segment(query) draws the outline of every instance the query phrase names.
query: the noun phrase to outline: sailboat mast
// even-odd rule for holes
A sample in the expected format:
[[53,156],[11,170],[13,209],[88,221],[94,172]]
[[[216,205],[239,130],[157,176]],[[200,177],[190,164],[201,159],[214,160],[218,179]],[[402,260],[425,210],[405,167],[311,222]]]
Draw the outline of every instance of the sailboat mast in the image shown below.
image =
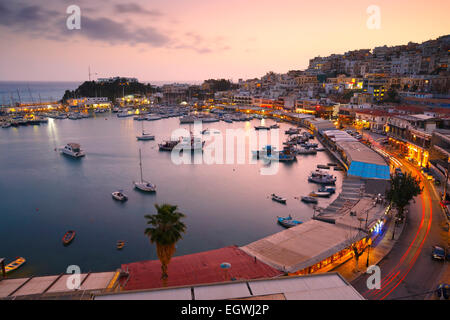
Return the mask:
[[141,153],[141,149],[139,149],[140,165],[140,171],[141,179],[141,183],[143,182],[143,178],[142,165]]

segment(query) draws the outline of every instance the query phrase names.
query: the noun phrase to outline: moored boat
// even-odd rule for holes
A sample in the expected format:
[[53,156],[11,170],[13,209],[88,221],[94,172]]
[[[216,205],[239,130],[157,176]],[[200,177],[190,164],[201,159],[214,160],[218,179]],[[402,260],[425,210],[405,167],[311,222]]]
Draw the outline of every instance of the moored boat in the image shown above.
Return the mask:
[[72,230],[70,230],[66,232],[62,239],[63,244],[66,245],[70,244],[73,240],[76,234],[76,232]]
[[134,186],[138,189],[145,192],[156,192],[156,185],[144,180],[143,177],[142,168],[142,164],[141,149],[139,149],[140,167],[140,176],[141,180],[136,182],[137,181],[133,181]]
[[308,203],[312,203],[317,204],[318,202],[317,198],[309,196],[302,196],[301,199],[302,202]]
[[113,200],[114,199],[118,201],[123,201],[121,202],[128,200],[128,196],[126,195],[121,191],[116,191],[112,193]]
[[314,197],[330,197],[331,193],[329,192],[323,191],[325,192],[316,191],[312,191],[314,192],[311,192],[309,196]]
[[289,130],[285,131],[285,134],[290,135],[298,134],[300,131],[300,129],[296,128],[290,128]]
[[277,217],[277,219],[278,223],[284,227],[289,228],[297,226],[303,223],[302,221],[294,220],[292,218],[290,214],[289,216],[285,218],[281,217]]
[[125,241],[119,240],[118,242],[117,240],[116,248],[119,250],[123,249],[123,248],[125,245]]
[[26,262],[26,259],[22,257],[17,257],[14,261],[10,263],[5,266],[5,272],[6,274],[18,269],[20,267]]
[[274,194],[271,195],[272,200],[283,204],[286,204],[286,200],[287,202],[286,198],[281,197]]
[[175,146],[180,142],[178,141],[174,141],[168,140],[170,141],[165,141],[162,143],[158,144],[160,152],[161,151],[172,151]]
[[259,125],[261,126],[255,126],[255,128],[254,126],[255,130],[270,130],[270,127]]

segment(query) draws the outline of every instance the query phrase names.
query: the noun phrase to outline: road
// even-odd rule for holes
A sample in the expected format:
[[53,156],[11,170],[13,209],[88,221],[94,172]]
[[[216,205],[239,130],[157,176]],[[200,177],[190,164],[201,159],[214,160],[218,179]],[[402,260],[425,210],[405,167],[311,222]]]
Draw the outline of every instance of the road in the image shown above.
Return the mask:
[[[368,290],[366,283],[368,275],[364,275],[356,280],[351,284],[366,298],[372,300],[407,299],[423,300],[432,296],[429,292],[434,289],[439,280],[441,273],[446,266],[443,262],[431,260],[431,245],[443,245],[447,240],[448,233],[443,231],[445,219],[440,207],[440,199],[435,189],[428,180],[424,179],[418,170],[408,162],[391,155],[391,163],[402,165],[402,170],[406,170],[421,178],[424,189],[423,193],[411,202],[404,230],[391,252],[379,264],[381,271],[381,290]],[[383,148],[376,141],[372,141],[376,147]]]

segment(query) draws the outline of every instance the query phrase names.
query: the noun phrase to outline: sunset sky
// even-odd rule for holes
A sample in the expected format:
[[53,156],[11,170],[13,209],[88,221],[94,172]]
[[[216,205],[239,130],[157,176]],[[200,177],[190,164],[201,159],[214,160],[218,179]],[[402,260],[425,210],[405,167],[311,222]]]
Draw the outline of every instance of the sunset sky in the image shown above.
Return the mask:
[[[244,79],[263,76],[267,71],[285,72],[289,70],[306,68],[310,58],[362,48],[372,49],[376,46],[405,44],[410,41],[421,42],[450,33],[450,1],[434,0],[367,0],[318,1],[288,0],[226,0],[134,0],[130,2],[113,0],[96,1],[62,0],[0,0],[0,80],[49,81],[80,81],[88,79],[88,65],[94,77],[125,76],[136,77],[143,81],[189,81],[213,78]],[[66,8],[73,3],[81,8],[81,30],[68,30],[66,26]],[[370,30],[366,25],[369,15],[366,11],[371,4],[381,8],[381,30]]]

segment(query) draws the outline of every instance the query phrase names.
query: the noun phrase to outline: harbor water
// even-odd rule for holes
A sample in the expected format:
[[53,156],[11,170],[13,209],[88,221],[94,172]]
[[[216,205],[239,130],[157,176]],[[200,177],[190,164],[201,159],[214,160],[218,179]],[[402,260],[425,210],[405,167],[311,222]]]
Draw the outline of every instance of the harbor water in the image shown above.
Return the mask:
[[[334,162],[326,152],[297,157],[298,161],[291,163],[280,163],[275,175],[262,175],[260,170],[266,166],[263,162],[239,164],[173,164],[170,153],[158,151],[158,143],[169,139],[173,131],[181,126],[189,130],[189,125],[180,125],[178,117],[142,122],[127,118],[117,118],[115,114],[106,113],[82,120],[50,120],[47,124],[0,129],[0,255],[9,262],[20,256],[27,259],[27,263],[11,275],[15,277],[64,273],[69,265],[78,265],[82,272],[115,270],[123,263],[157,258],[155,247],[144,234],[146,223],[143,215],[156,213],[154,204],[168,203],[177,205],[186,216],[187,232],[177,246],[176,256],[234,245],[244,245],[282,230],[281,226],[276,223],[277,217],[291,214],[294,219],[308,221],[313,215],[313,206],[299,201],[300,196],[305,196],[320,187],[307,181],[308,176],[318,165]],[[251,121],[228,123],[220,122],[204,124],[204,128],[216,129],[223,133],[228,128],[251,130],[260,123],[260,119]],[[142,152],[143,177],[158,186],[155,194],[142,193],[133,188],[133,182],[140,179],[139,148]],[[76,160],[60,154],[56,149],[70,142],[80,143],[87,156]],[[325,207],[337,197],[341,187],[343,173],[331,169],[330,173],[337,176],[337,193],[329,198],[319,198],[319,207]],[[129,201],[122,203],[113,200],[110,193],[120,189],[129,196]],[[76,230],[76,237],[69,246],[63,246],[61,239],[67,230]],[[141,133],[142,124],[146,132],[155,135],[155,141],[137,141],[136,136]],[[287,198],[287,205],[271,201],[271,193]],[[280,123],[280,139],[285,140],[284,132],[292,125]],[[123,250],[118,251],[115,244],[119,239],[127,242]],[[273,120],[264,120],[267,125],[273,124]]]

